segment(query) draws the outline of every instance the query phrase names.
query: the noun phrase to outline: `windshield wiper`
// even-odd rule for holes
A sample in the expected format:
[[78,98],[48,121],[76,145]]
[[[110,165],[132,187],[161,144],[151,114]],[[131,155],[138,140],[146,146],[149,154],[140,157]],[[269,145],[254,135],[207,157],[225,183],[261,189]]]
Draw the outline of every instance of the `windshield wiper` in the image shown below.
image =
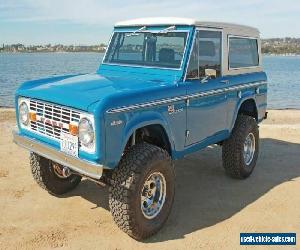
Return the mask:
[[172,25],[174,26],[170,26],[164,29],[157,32],[158,33],[167,33],[175,30],[176,28],[176,26]]
[[141,32],[142,32],[146,30],[146,26],[141,27],[140,29],[136,30],[131,33],[126,35],[126,37],[134,36],[138,36],[139,34],[136,33]]
[[175,30],[176,28],[176,26],[172,25],[174,26],[170,26],[164,29],[158,31],[154,31],[146,30],[148,28],[145,26],[141,27],[140,29],[136,30],[131,33],[127,34],[126,37],[134,36],[138,36],[139,34],[137,33],[147,32],[155,34],[164,34]]

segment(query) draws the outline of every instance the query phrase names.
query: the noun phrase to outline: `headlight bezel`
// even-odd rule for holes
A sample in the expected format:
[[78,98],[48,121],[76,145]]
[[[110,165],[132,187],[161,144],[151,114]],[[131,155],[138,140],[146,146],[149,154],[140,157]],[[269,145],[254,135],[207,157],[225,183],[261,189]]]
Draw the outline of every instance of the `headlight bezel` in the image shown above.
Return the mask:
[[[27,98],[19,98],[18,103],[18,121],[21,127],[23,127],[27,128],[30,124],[29,114],[30,110],[29,102]],[[23,121],[21,116],[22,114],[21,115],[22,109],[21,105],[22,107],[22,105],[24,106],[25,104],[27,111],[27,118],[26,122]]]
[[78,124],[78,139],[81,145],[82,148],[83,146],[86,150],[87,151],[93,150],[94,152],[95,142],[95,131],[93,119],[91,121],[90,117],[83,115],[80,119],[79,123]]

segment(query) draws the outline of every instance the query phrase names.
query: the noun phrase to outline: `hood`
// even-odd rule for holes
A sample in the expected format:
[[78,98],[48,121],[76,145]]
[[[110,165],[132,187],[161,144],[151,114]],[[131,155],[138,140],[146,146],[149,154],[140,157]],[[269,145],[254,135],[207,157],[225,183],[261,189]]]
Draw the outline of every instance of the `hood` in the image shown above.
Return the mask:
[[145,89],[156,88],[169,82],[169,84],[171,79],[162,78],[164,80],[158,80],[154,78],[143,79],[140,77],[126,76],[122,76],[115,77],[110,74],[101,74],[99,72],[94,74],[74,75],[55,77],[32,81],[24,83],[15,93],[19,96],[23,96],[42,100],[87,111],[90,105],[98,101],[100,101],[112,95],[120,93],[131,92],[138,92]]

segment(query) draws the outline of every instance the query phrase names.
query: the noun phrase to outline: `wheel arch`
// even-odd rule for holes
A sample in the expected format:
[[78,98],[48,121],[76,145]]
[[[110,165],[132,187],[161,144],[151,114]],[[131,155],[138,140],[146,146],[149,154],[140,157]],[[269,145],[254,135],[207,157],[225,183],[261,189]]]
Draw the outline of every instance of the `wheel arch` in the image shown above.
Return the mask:
[[242,99],[237,104],[235,111],[234,118],[232,122],[230,128],[230,130],[231,132],[235,124],[237,118],[239,114],[243,114],[248,115],[252,117],[257,121],[258,121],[258,111],[256,101],[254,96],[250,96]]
[[[156,132],[160,135],[155,137],[163,140],[158,140],[158,143],[154,143],[154,141],[145,141],[161,147],[167,151],[172,158],[175,150],[175,143],[174,138],[167,120],[161,113],[154,111],[141,111],[139,112],[126,112],[118,114],[114,114],[106,117],[105,121],[106,125],[107,134],[108,136],[105,140],[105,146],[106,150],[105,157],[105,164],[108,168],[113,169],[118,165],[123,155],[125,150],[128,143],[132,138],[132,136],[136,131],[147,130],[149,135],[155,135]],[[111,125],[115,121],[121,122],[117,125]]]
[[142,141],[149,142],[147,143],[153,144],[162,148],[166,150],[172,158],[172,152],[174,148],[174,141],[170,138],[172,138],[171,133],[168,129],[167,122],[163,120],[156,117],[156,119],[148,119],[143,121],[135,122],[128,123],[125,134],[122,144],[122,153],[131,141],[134,135],[136,136],[135,140],[137,144]]

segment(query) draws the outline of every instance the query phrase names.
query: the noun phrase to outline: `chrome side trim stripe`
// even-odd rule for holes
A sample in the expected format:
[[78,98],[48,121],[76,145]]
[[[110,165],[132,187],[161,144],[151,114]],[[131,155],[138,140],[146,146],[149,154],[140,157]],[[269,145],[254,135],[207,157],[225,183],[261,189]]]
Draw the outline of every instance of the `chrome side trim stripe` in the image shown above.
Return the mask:
[[244,84],[239,85],[235,86],[222,88],[214,90],[187,95],[157,100],[138,104],[134,104],[132,105],[119,107],[110,109],[105,112],[110,113],[116,113],[129,111],[141,108],[145,108],[149,107],[154,106],[171,103],[173,102],[185,100],[193,98],[203,97],[210,96],[233,91],[237,91],[242,90],[248,88],[259,87],[259,86],[267,84],[267,83],[268,82],[264,81],[263,82],[259,82]]
[[132,105],[115,108],[110,109],[106,112],[109,113],[116,113],[133,110],[134,109],[142,108],[146,108],[152,106],[153,106],[170,103],[173,102],[180,101],[186,99],[185,96],[180,96],[182,97],[177,97],[164,99],[153,101],[143,103],[139,104]]

